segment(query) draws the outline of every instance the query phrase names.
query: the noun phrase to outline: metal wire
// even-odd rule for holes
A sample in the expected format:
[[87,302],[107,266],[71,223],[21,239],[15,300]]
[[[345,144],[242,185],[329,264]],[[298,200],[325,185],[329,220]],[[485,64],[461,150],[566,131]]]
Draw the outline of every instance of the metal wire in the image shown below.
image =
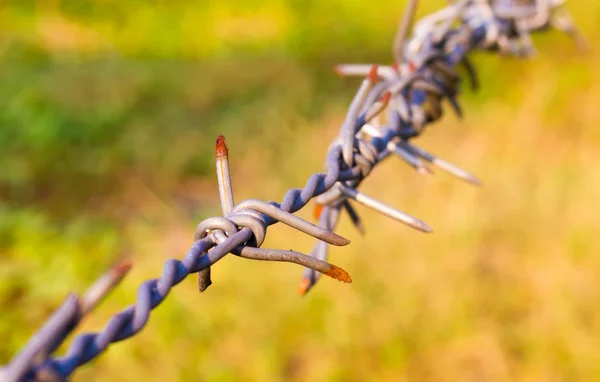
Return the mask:
[[[114,315],[102,332],[80,334],[73,341],[66,355],[58,357],[51,356],[83,318],[125,275],[131,266],[127,263],[119,264],[102,277],[81,299],[71,294],[8,365],[0,369],[0,382],[34,381],[65,381],[79,367],[94,359],[112,344],[137,334],[147,323],[151,311],[165,299],[172,288],[192,273],[198,273],[199,290],[204,291],[211,283],[209,268],[229,253],[253,260],[289,262],[306,266],[299,290],[303,294],[314,286],[321,274],[349,283],[351,279],[346,271],[327,262],[328,245],[347,245],[350,241],[333,233],[343,208],[361,233],[364,229],[362,220],[351,204],[353,200],[423,232],[431,232],[431,228],[424,222],[360,192],[356,189],[378,164],[393,154],[397,155],[420,173],[432,173],[426,162],[475,185],[481,183],[475,176],[408,142],[423,132],[426,125],[443,117],[442,101],[447,100],[458,115],[463,114],[456,99],[460,82],[457,68],[465,67],[473,88],[479,87],[476,73],[466,55],[475,49],[527,57],[534,53],[529,33],[554,27],[572,35],[579,45],[584,41],[573,25],[560,0],[462,0],[423,18],[415,24],[411,38],[405,39],[412,15],[403,18],[394,47],[396,62],[393,66],[361,65],[340,65],[336,69],[340,74],[366,76],[353,100],[339,135],[329,147],[325,162],[326,172],[313,174],[302,188],[289,189],[280,203],[250,199],[235,205],[229,173],[228,152],[223,136],[218,138],[216,146],[216,164],[223,217],[212,217],[201,222],[196,229],[195,241],[182,260],[170,259],[165,262],[161,277],[144,282],[139,288],[135,304]],[[266,235],[266,228],[278,221],[319,239],[309,256],[293,251],[260,248]],[[292,214],[308,204],[314,198],[317,204],[315,211],[320,224],[315,225]],[[408,11],[414,12],[417,3],[412,1]]]

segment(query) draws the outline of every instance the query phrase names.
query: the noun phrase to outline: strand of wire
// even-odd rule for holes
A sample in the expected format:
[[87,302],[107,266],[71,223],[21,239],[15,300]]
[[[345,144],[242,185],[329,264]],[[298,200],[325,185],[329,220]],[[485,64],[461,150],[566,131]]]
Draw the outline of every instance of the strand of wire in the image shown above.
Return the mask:
[[[287,191],[281,203],[250,199],[235,205],[229,173],[228,150],[223,137],[219,137],[216,146],[216,163],[223,216],[205,219],[197,226],[194,243],[182,260],[170,259],[165,262],[161,277],[144,282],[138,289],[136,303],[115,315],[101,332],[80,334],[73,341],[65,356],[51,357],[53,353],[99,301],[115,287],[129,269],[129,265],[120,265],[101,278],[82,299],[72,294],[55,312],[46,324],[5,368],[0,368],[0,381],[64,381],[79,367],[95,358],[112,344],[135,335],[146,325],[151,311],[165,299],[172,288],[192,273],[198,273],[199,290],[203,291],[211,284],[210,267],[229,253],[254,260],[292,262],[306,267],[299,290],[305,294],[323,274],[344,282],[352,282],[346,271],[326,261],[328,245],[348,245],[349,241],[333,232],[344,209],[360,232],[365,232],[362,220],[350,201],[364,205],[423,232],[433,231],[426,223],[360,192],[357,188],[376,166],[394,153],[420,173],[432,174],[425,161],[472,184],[481,183],[475,176],[408,142],[423,133],[424,127],[442,117],[442,100],[447,100],[459,117],[462,112],[456,99],[459,89],[458,66],[465,67],[474,90],[479,86],[476,74],[466,54],[475,48],[528,57],[534,52],[529,33],[552,26],[569,34],[581,45],[583,40],[559,0],[509,1],[462,0],[423,18],[414,25],[412,38],[405,40],[407,25],[400,25],[394,51],[397,62],[391,66],[361,65],[341,65],[336,68],[340,74],[366,76],[350,107],[339,136],[330,146],[325,162],[326,172],[313,174],[302,189],[295,188]],[[298,252],[260,248],[266,235],[267,227],[279,222],[319,239],[309,256]],[[315,225],[294,215],[314,198],[317,202],[316,213],[319,223]],[[411,22],[413,15],[407,15],[404,23]],[[417,4],[413,2],[409,8],[413,12]]]

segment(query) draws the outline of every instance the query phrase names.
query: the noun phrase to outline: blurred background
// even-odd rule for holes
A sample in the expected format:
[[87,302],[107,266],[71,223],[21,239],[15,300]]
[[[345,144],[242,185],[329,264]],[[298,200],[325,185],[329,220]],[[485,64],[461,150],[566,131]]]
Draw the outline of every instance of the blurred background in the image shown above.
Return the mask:
[[[353,284],[341,284],[325,277],[305,298],[296,293],[302,270],[295,265],[253,262],[230,256],[213,268],[213,287],[198,296],[195,276],[177,286],[138,337],[111,347],[109,352],[75,374],[74,381],[180,380],[223,381],[507,380],[544,381],[596,380],[600,378],[600,174],[600,56],[596,42],[600,34],[600,3],[588,0],[567,4],[591,45],[591,54],[581,54],[567,37],[553,31],[534,38],[540,54],[526,61],[478,53],[474,57],[483,84],[479,93],[461,93],[466,118],[459,122],[448,109],[442,121],[430,127],[415,143],[479,175],[485,186],[476,189],[441,172],[431,178],[419,175],[395,157],[380,166],[361,188],[370,195],[427,221],[436,232],[427,236],[360,207],[368,231],[363,239],[344,219],[338,232],[354,241],[349,247],[332,249],[330,261],[351,272]],[[0,0],[0,364],[6,363],[70,291],[81,292],[118,257],[129,256],[136,264],[127,279],[85,322],[83,330],[100,330],[111,315],[134,301],[139,282],[159,276],[166,258],[182,258],[193,239],[194,226],[203,218],[220,214],[213,153],[216,135],[227,136],[236,199],[280,200],[288,187],[301,187],[312,172],[321,171],[327,145],[336,134],[360,80],[339,78],[330,68],[344,62],[390,63],[391,43],[404,3],[329,0],[157,1],[116,1]],[[284,227],[270,227],[266,246],[309,252],[314,241]],[[445,2],[434,1],[421,4],[419,17],[439,8]],[[299,213],[312,220],[311,207]]]

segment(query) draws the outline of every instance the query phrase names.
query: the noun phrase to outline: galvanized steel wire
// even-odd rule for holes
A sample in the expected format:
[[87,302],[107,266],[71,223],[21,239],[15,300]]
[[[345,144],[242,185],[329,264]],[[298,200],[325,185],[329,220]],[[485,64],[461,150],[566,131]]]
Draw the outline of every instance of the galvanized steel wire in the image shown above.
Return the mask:
[[[412,29],[413,35],[407,39],[406,35],[417,2],[411,0],[394,45],[395,64],[391,66],[363,65],[340,65],[336,69],[340,74],[365,76],[351,104],[339,135],[330,145],[325,162],[326,172],[313,174],[302,188],[289,189],[280,203],[251,199],[235,204],[229,175],[228,150],[223,137],[218,138],[216,146],[216,165],[223,216],[205,219],[197,227],[193,244],[182,260],[166,260],[161,277],[146,281],[139,288],[135,304],[114,315],[102,332],[80,334],[72,342],[65,356],[53,356],[54,352],[77,327],[79,322],[118,284],[130,268],[128,263],[118,264],[95,283],[82,298],[71,294],[8,365],[0,369],[0,382],[38,381],[64,381],[79,367],[94,359],[112,344],[136,335],[147,323],[151,311],[167,297],[172,288],[192,273],[198,273],[198,285],[201,293],[211,284],[210,267],[230,253],[253,260],[290,262],[306,267],[299,290],[305,294],[323,274],[344,282],[352,282],[347,272],[327,262],[328,245],[348,245],[349,241],[333,232],[342,212],[346,212],[356,227],[362,232],[364,223],[351,203],[362,204],[423,232],[433,231],[426,223],[360,192],[357,188],[376,166],[392,154],[399,156],[420,173],[431,173],[428,163],[475,185],[480,183],[476,177],[409,142],[422,133],[427,125],[443,117],[442,101],[446,100],[459,116],[463,114],[456,99],[460,86],[459,68],[464,67],[474,90],[479,86],[476,73],[467,56],[473,49],[529,57],[535,52],[530,33],[554,27],[573,36],[579,45],[585,44],[560,0],[461,0],[419,20]],[[293,251],[261,248],[269,225],[281,222],[318,239],[310,255]],[[312,199],[316,202],[317,226],[292,214],[306,206]]]

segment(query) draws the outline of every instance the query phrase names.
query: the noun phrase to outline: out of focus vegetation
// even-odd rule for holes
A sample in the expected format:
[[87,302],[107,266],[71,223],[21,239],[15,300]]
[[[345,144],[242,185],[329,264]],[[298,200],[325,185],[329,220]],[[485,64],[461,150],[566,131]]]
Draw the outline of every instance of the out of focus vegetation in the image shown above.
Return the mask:
[[[214,285],[200,297],[193,279],[184,281],[155,313],[141,336],[114,346],[96,362],[77,373],[74,380],[107,381],[158,380],[338,380],[342,381],[387,380],[594,380],[600,378],[600,203],[600,74],[596,40],[600,38],[600,4],[589,0],[568,4],[594,51],[584,56],[563,36],[552,32],[536,39],[540,54],[531,61],[476,55],[483,90],[462,96],[467,117],[462,123],[449,113],[420,139],[419,144],[479,174],[485,186],[476,190],[441,173],[426,179],[392,158],[363,186],[366,192],[424,219],[434,227],[434,235],[424,235],[362,209],[368,232],[363,239],[345,222],[339,231],[354,241],[348,248],[334,249],[331,261],[350,271],[355,282],[347,286],[324,279],[305,299],[294,295],[302,271],[292,265],[255,263],[231,257],[213,269]],[[300,187],[311,172],[320,170],[327,144],[337,131],[358,82],[335,77],[330,66],[342,62],[389,62],[391,40],[403,5],[395,2],[266,0],[224,1],[115,1],[5,0],[0,3],[0,341],[0,363],[6,363],[70,290],[81,291],[115,259],[129,255],[136,266],[125,282],[85,323],[85,330],[100,330],[111,314],[134,301],[137,284],[160,274],[163,260],[182,256],[191,242],[196,221],[219,212],[212,150],[217,134],[225,134],[229,144],[237,199],[256,197],[269,200],[280,198],[287,187]],[[282,227],[273,227],[266,245],[308,252],[313,242]],[[420,16],[440,7],[441,0],[421,5]]]

